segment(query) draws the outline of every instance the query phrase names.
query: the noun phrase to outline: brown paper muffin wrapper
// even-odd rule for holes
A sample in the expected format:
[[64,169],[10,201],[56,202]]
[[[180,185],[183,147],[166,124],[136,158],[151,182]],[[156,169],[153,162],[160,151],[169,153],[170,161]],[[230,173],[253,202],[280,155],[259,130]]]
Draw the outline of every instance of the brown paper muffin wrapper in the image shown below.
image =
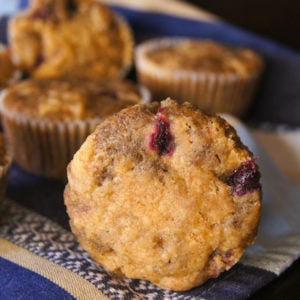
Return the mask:
[[174,40],[161,39],[138,46],[135,57],[137,72],[140,83],[147,87],[152,94],[152,99],[159,101],[169,97],[175,99],[179,102],[183,102],[187,101],[192,103],[200,108],[209,112],[218,113],[225,112],[238,116],[242,116],[249,106],[253,97],[262,69],[257,70],[254,74],[250,74],[246,76],[240,76],[237,74],[232,74],[204,72],[186,70],[174,71],[165,69],[151,62],[145,54],[150,49],[155,49],[167,43],[174,43]]
[[42,120],[38,121],[18,116],[16,117],[11,114],[2,114],[2,122],[7,137],[12,147],[15,162],[26,170],[37,175],[53,178],[62,179],[66,179],[66,167],[71,160],[74,154],[80,147],[87,137],[101,121],[100,119],[93,119],[85,121],[61,122],[54,122]]
[[[88,136],[93,132],[97,125],[101,123],[106,117],[91,118],[83,120],[53,121],[46,119],[30,118],[19,113],[15,113],[6,108],[2,102],[7,90],[3,90],[0,96],[0,108],[2,123],[6,136],[11,146],[14,159],[16,163],[29,172],[39,175],[51,178],[66,179],[66,170],[68,163],[72,160],[73,156]],[[146,103],[151,101],[151,94],[147,88],[140,85],[139,89],[141,97],[140,103]]]

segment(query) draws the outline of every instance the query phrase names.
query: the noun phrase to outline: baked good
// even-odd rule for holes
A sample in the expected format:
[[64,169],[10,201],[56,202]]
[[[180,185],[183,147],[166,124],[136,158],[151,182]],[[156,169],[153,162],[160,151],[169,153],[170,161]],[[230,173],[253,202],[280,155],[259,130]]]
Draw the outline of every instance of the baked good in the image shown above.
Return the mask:
[[11,59],[10,51],[9,48],[5,47],[5,46],[0,44],[0,90],[17,81],[17,80],[21,78],[21,74],[14,65]]
[[32,77],[50,77],[73,76],[96,78],[104,77],[115,78],[125,75],[132,63],[133,49],[133,37],[129,26],[125,20],[111,11],[108,7],[96,0],[32,0],[28,9],[12,17],[9,26],[9,41],[12,51],[14,63],[22,69]]
[[10,148],[7,143],[2,133],[0,133],[0,213],[4,199],[6,188],[6,184],[9,171],[12,159]]
[[27,80],[14,85],[5,91],[0,102],[0,109],[4,129],[13,148],[15,161],[25,169],[36,174],[57,178],[65,178],[66,167],[75,152],[85,139],[104,118],[128,106],[139,103],[145,100],[143,91],[135,84],[129,81],[121,80],[98,80],[69,78],[53,79],[40,78]]
[[189,101],[201,108],[209,112],[224,112],[231,113],[238,116],[242,116],[250,105],[253,94],[263,67],[263,61],[261,56],[257,53],[247,48],[226,45],[210,40],[200,40],[188,38],[167,38],[151,39],[137,46],[135,59],[139,81],[149,88],[153,95],[153,99],[162,99],[170,96],[182,102]]
[[235,131],[226,121],[216,116],[209,116],[194,108],[190,103],[178,104],[170,98],[160,103],[154,102],[135,106],[125,109],[104,121],[86,140],[74,156],[68,167],[68,183],[65,190],[64,196],[72,230],[81,244],[95,260],[110,272],[117,275],[148,280],[164,288],[179,291],[189,289],[198,285],[228,269],[238,261],[245,250],[255,240],[260,213],[261,193],[258,168],[250,151],[242,144]]

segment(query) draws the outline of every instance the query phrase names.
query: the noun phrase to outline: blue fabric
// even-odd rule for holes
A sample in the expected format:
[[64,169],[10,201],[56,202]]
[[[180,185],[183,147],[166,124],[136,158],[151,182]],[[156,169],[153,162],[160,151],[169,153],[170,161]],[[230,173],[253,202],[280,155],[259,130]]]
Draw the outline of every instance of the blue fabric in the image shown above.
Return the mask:
[[200,299],[200,298],[213,300],[226,299],[246,299],[253,294],[253,291],[275,279],[277,277],[273,273],[260,269],[239,264],[237,264],[229,271],[222,274],[217,280],[215,279],[210,280],[204,285],[196,288],[190,291],[183,293],[185,295],[189,295],[189,297],[195,297],[195,299]]
[[28,0],[18,0],[20,1],[19,6],[20,9],[23,9],[27,7],[28,5]]
[[63,300],[68,300],[75,299],[70,294],[60,287],[52,282],[36,273],[33,272],[7,260],[0,257],[0,300],[52,300],[56,299]]

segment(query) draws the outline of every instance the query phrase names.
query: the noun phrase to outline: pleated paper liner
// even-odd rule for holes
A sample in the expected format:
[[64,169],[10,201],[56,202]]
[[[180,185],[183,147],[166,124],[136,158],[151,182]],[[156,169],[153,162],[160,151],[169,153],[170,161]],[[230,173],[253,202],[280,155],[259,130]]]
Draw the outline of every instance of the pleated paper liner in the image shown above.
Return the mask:
[[180,102],[188,101],[209,112],[223,112],[230,113],[237,116],[242,116],[250,105],[253,98],[262,69],[261,67],[255,72],[242,76],[238,74],[230,73],[215,73],[206,71],[184,70],[184,66],[179,70],[172,70],[154,63],[146,55],[148,51],[154,49],[158,51],[160,47],[174,44],[181,39],[158,39],[139,45],[137,48],[135,59],[139,81],[151,91],[153,100],[161,100],[167,97],[170,97]]
[[[10,111],[6,107],[0,99],[0,108],[3,128],[8,139],[12,147],[15,162],[24,169],[34,174],[51,178],[66,179],[66,169],[73,156],[85,140],[105,118],[94,118],[79,120],[71,120],[61,121],[45,119],[33,118]],[[150,94],[146,88],[140,87],[142,97],[141,102],[150,102]],[[5,93],[2,94],[2,100]]]

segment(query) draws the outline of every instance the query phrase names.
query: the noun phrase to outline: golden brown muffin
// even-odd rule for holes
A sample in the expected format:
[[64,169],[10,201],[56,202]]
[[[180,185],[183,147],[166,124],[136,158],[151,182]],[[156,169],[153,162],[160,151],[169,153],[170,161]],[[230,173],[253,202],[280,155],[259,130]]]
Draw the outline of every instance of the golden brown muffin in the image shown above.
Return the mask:
[[169,99],[160,103],[156,102],[130,107],[107,119],[90,135],[75,155],[68,167],[68,182],[64,196],[72,230],[82,245],[94,259],[110,272],[117,275],[148,280],[164,288],[181,291],[189,289],[205,282],[208,278],[215,277],[235,264],[249,245],[255,241],[259,219],[261,200],[261,189],[259,181],[259,171],[251,152],[242,144],[235,131],[226,121],[216,116],[209,116],[193,108],[188,102],[181,105]]
[[199,40],[187,38],[161,38],[147,41],[141,44],[137,47],[135,60],[136,62],[139,80],[151,90],[155,99],[161,99],[170,96],[175,98],[182,102],[189,101],[195,104],[200,108],[210,112],[226,112],[241,116],[248,108],[263,66],[262,58],[257,53],[250,49],[225,45],[209,40]]
[[4,88],[5,88],[12,83],[16,82],[21,76],[20,72],[15,67],[12,62],[9,48],[5,47],[0,44],[0,90]]
[[33,79],[21,82],[7,89],[1,100],[0,107],[4,129],[13,148],[15,161],[25,169],[34,173],[51,177],[65,177],[66,167],[75,152],[85,139],[104,118],[128,106],[144,101],[144,95],[138,86],[129,81],[113,80],[109,81],[105,80],[77,79]]
[[3,134],[1,132],[0,135],[0,211],[1,211],[6,189],[6,184],[9,171],[12,159],[11,150],[10,152],[10,147],[8,146]]
[[123,76],[128,70],[132,63],[133,49],[133,38],[127,22],[115,14],[106,6],[95,0],[34,0],[29,8],[13,17],[9,26],[9,36],[14,62],[22,69],[34,77],[47,77],[74,76],[94,78],[106,77],[113,78]]

